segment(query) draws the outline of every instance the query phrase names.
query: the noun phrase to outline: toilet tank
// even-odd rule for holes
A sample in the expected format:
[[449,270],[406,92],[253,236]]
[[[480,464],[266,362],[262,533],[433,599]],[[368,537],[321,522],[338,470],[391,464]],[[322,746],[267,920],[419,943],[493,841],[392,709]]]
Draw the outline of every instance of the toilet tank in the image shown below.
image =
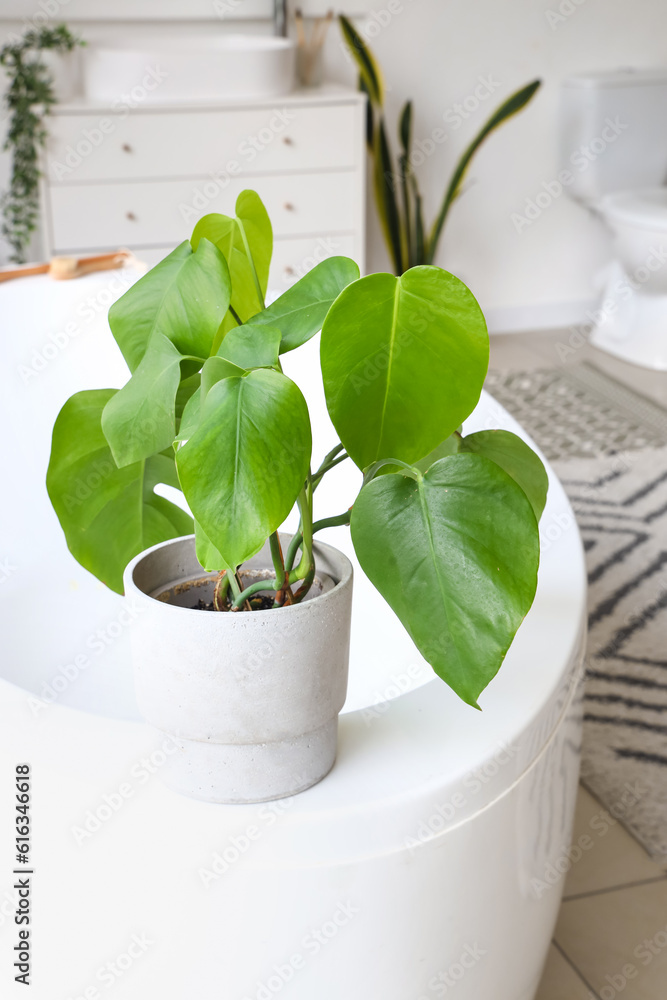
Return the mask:
[[563,82],[561,96],[560,149],[561,170],[573,175],[566,188],[570,196],[587,204],[595,203],[601,196],[614,191],[661,186],[667,181],[667,67],[641,70],[626,69],[610,72],[585,73],[568,78]]

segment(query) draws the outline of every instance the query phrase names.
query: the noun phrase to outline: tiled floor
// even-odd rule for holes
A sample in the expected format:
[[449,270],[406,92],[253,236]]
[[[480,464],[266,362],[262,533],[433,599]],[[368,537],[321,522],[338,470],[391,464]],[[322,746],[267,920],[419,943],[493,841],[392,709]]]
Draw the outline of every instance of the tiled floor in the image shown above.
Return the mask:
[[[570,869],[564,889],[564,899],[544,975],[536,1000],[614,1000],[621,996],[630,1000],[667,1000],[667,873],[653,862],[622,826],[614,821],[596,799],[582,788],[578,800],[574,840],[587,833],[593,844]],[[623,363],[584,345],[575,330],[542,333],[492,337],[491,366],[498,370],[522,370],[576,363],[586,359],[605,372],[667,407],[667,373],[654,373]]]

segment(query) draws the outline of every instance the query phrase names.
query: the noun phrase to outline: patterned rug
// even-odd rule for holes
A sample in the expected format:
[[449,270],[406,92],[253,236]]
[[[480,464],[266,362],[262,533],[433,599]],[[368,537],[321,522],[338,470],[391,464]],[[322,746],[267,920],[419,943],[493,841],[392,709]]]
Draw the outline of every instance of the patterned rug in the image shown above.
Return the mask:
[[492,373],[486,388],[521,421],[550,459],[572,502],[584,543],[589,579],[589,632],[581,780],[636,837],[655,860],[667,866],[667,413],[586,364],[574,369],[504,374]]

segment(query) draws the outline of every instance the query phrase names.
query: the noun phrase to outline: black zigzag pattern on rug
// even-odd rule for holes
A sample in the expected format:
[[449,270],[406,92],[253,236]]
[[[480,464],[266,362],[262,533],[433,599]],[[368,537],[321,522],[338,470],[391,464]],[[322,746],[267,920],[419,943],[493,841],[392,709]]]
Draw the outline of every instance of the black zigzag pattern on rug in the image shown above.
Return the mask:
[[555,466],[573,505],[585,547],[589,582],[589,620],[582,770],[583,781],[616,814],[628,800],[628,789],[633,790],[632,806],[620,817],[653,856],[667,864],[667,447],[596,459],[560,461]]

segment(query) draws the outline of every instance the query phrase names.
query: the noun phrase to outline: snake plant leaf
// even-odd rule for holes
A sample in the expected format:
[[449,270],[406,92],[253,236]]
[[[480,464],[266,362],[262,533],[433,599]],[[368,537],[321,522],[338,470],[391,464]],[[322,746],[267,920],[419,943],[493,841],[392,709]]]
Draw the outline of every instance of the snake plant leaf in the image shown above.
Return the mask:
[[[264,310],[252,319],[252,327],[273,327],[281,331],[280,353],[286,353],[304,344],[320,331],[328,311],[343,289],[359,278],[359,267],[351,259],[341,256],[326,259],[315,266]],[[223,342],[223,346],[229,338],[229,333]]]
[[488,364],[489,342],[484,317],[472,293],[456,277],[437,267],[419,266],[398,277],[388,274],[372,274],[346,287],[331,308],[322,329],[321,362],[328,411],[347,453],[362,470],[379,459],[390,457],[412,464],[426,455],[461,424],[478,402]]
[[394,185],[395,176],[392,158],[383,118],[379,117],[375,132],[373,154],[373,181],[375,198],[383,232],[395,271],[398,275],[404,271],[405,249],[405,236],[401,222]]
[[418,480],[395,474],[378,477],[362,489],[351,513],[351,537],[362,568],[398,616],[423,656],[438,674],[465,702],[475,708],[480,694],[496,674],[521,623],[530,608],[536,592],[539,557],[538,525],[526,495],[513,479],[496,464],[479,455],[461,454],[440,459]]
[[243,323],[263,309],[273,245],[272,226],[265,208],[255,191],[242,191],[237,200],[235,218],[215,213],[204,216],[196,225],[191,237],[191,246],[196,250],[203,237],[215,244],[225,257],[230,271],[232,288],[231,307]]
[[165,450],[172,444],[176,431],[176,396],[181,380],[181,366],[182,356],[170,340],[160,333],[153,333],[144,356],[127,384],[110,398],[102,414],[102,429],[111,449],[116,465],[121,468]]
[[412,101],[408,100],[404,106],[399,121],[399,135],[404,154],[408,157],[410,156],[412,141],[412,118],[413,108]]
[[371,102],[380,109],[384,105],[384,85],[382,73],[373,55],[361,37],[348,18],[341,14],[339,20],[344,40],[351,55],[356,63],[364,85],[364,89],[367,93]]
[[492,114],[472,141],[464,151],[457,164],[445,194],[441,209],[435,221],[428,243],[428,251],[426,255],[426,263],[432,263],[436,253],[440,237],[451,205],[460,192],[461,186],[474,155],[488,136],[507,120],[518,113],[527,105],[541,85],[541,80],[535,80],[514,93]]
[[226,377],[212,386],[205,399],[199,424],[193,435],[179,450],[176,457],[179,479],[191,510],[206,535],[228,566],[236,566],[259,551],[268,536],[280,526],[294,505],[308,472],[311,454],[311,432],[307,405],[298,387],[282,373],[270,368],[259,368],[241,377]]
[[115,339],[131,371],[136,370],[154,333],[160,333],[172,342],[181,354],[205,358],[209,355],[214,338],[229,306],[231,291],[229,271],[224,257],[210,241],[203,240],[194,253],[188,241],[184,242],[132,286],[109,309],[109,323]]
[[530,502],[538,522],[545,507],[549,483],[547,473],[541,460],[525,441],[513,433],[505,430],[490,430],[477,432],[466,436],[460,441],[460,451],[481,455],[489,459],[499,466],[514,479],[523,490]]
[[[278,365],[281,336],[280,330],[268,325],[257,323],[254,318],[246,324],[234,328],[226,335],[217,351],[219,359],[225,358],[230,362],[242,369],[247,370],[260,367],[274,367]],[[264,315],[260,313],[257,318]]]
[[173,456],[169,453],[157,455],[118,469],[101,426],[102,411],[118,390],[102,389],[81,392],[71,397],[61,409],[54,427],[50,460],[46,480],[48,493],[66,537],[69,550],[80,563],[114,591],[123,593],[123,572],[128,562],[141,551],[157,543],[192,532],[193,520],[179,507],[153,492],[158,483],[179,487]]

